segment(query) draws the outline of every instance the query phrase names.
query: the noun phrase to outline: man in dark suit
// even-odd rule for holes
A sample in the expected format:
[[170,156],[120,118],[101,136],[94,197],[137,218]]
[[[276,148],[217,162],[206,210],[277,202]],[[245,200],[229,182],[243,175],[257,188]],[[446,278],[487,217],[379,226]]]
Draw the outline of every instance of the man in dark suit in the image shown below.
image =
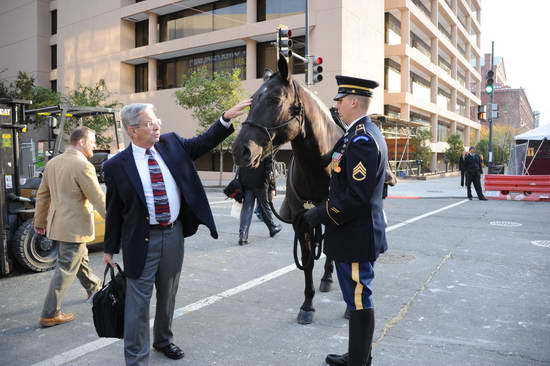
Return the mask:
[[472,200],[471,185],[473,183],[479,200],[487,200],[484,196],[482,190],[480,180],[482,172],[482,165],[480,157],[476,154],[476,150],[474,146],[469,147],[469,152],[464,159],[464,170],[466,175],[467,195],[469,200]]
[[268,190],[270,190],[270,174],[272,170],[272,161],[271,157],[265,157],[257,168],[247,167],[241,167],[238,172],[239,180],[243,189],[243,204],[240,217],[239,238],[238,244],[243,245],[248,244],[248,237],[249,229],[251,224],[254,207],[254,202],[257,201],[259,210],[263,221],[269,229],[270,238],[274,236],[282,230],[281,225],[275,224],[272,216],[272,212],[268,202]]
[[229,120],[244,113],[251,102],[246,100],[229,109],[205,133],[186,140],[174,133],[160,134],[161,122],[156,116],[152,104],[133,104],[125,106],[121,112],[122,122],[132,141],[129,147],[104,163],[103,169],[107,188],[107,208],[104,262],[113,265],[113,255],[122,249],[124,268],[127,280],[124,327],[125,355],[126,365],[149,365],[149,315],[150,299],[155,284],[157,295],[153,347],[171,359],[181,359],[184,355],[183,351],[174,344],[171,326],[184,253],[184,238],[193,235],[201,223],[208,227],[213,238],[219,237],[205,192],[192,162],[215,147],[234,131]]
[[340,285],[345,302],[350,310],[348,353],[342,355],[330,354],[325,358],[328,365],[357,366],[371,365],[371,348],[374,329],[374,312],[372,300],[372,284],[374,277],[374,264],[378,256],[387,249],[383,208],[383,191],[386,178],[387,156],[387,148],[386,143],[380,131],[370,120],[367,113],[373,89],[379,85],[374,81],[342,76],[336,76],[339,88],[335,100],[342,120],[347,126],[346,132],[334,147],[332,155],[330,187],[328,200],[320,205],[307,211],[303,217],[304,224],[311,227],[321,224],[325,224],[325,254],[334,260]]

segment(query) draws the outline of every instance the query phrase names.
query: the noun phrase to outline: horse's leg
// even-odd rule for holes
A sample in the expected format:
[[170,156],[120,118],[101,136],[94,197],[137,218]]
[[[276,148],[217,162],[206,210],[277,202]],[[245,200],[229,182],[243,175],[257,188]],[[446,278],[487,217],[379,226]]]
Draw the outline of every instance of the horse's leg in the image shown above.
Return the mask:
[[300,242],[302,258],[302,265],[304,265],[305,289],[304,291],[305,299],[301,307],[296,321],[300,324],[309,324],[313,322],[314,314],[315,310],[312,303],[315,293],[313,281],[313,274],[314,262],[313,258],[314,254],[312,249],[311,240],[304,243]]
[[320,284],[320,292],[329,292],[331,289],[333,280],[332,277],[334,267],[332,259],[328,257],[326,257],[326,259],[324,267],[324,274],[322,277]]

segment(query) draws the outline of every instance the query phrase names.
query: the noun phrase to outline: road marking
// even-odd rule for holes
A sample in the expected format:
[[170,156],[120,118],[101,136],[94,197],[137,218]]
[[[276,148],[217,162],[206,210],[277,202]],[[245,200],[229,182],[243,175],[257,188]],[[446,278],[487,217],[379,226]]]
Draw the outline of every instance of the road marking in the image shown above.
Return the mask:
[[[174,315],[174,320],[184,315],[200,309],[255,287],[286,274],[297,269],[294,263],[260,277],[212,296],[200,300],[175,310]],[[34,364],[31,366],[59,366],[110,345],[119,341],[119,339],[105,338],[101,338],[57,355],[53,357]],[[390,232],[414,222],[468,202],[468,200],[464,200],[404,221],[386,228],[386,232]],[[154,319],[150,319],[150,326],[152,329]]]

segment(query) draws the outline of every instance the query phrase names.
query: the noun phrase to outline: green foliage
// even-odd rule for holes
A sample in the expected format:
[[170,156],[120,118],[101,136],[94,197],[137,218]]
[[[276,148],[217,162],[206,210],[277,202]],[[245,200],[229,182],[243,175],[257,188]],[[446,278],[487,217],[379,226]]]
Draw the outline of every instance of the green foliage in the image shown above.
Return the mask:
[[411,137],[410,142],[411,147],[413,147],[414,152],[412,155],[412,159],[417,160],[422,160],[421,167],[423,171],[429,170],[431,162],[431,156],[432,152],[429,145],[431,137],[431,131],[427,128],[417,128],[415,134]]
[[[0,97],[31,100],[33,103],[31,108],[38,108],[63,104],[75,106],[86,106],[107,107],[114,108],[120,104],[116,101],[107,103],[110,93],[103,79],[99,80],[94,86],[84,86],[80,85],[74,90],[65,95],[58,93],[48,88],[35,85],[35,78],[25,72],[19,71],[16,80],[12,82],[0,78]],[[83,124],[95,130],[98,148],[109,148],[112,138],[105,135],[105,133],[113,123],[107,116],[98,116],[96,117],[87,117],[83,119]],[[77,125],[77,120],[67,117],[64,130],[68,135]],[[36,126],[40,126],[44,122],[44,118],[37,118]],[[5,72],[5,68],[0,73]]]
[[449,146],[445,152],[445,157],[451,164],[451,166],[456,166],[459,162],[459,160],[464,151],[464,146],[459,134],[453,134],[447,138],[447,142]]
[[[492,143],[493,157],[493,164],[507,164],[510,154],[511,148],[514,144],[514,136],[520,132],[519,130],[507,125],[493,125],[493,139]],[[481,138],[479,142],[476,146],[477,152],[483,157],[485,162],[488,162],[488,152],[489,132],[487,127],[483,125],[481,132]]]
[[[101,79],[93,86],[86,86],[80,85],[75,89],[62,98],[63,103],[74,106],[85,106],[115,108],[121,104],[116,101],[107,102],[111,94],[106,85],[105,80]],[[91,116],[83,118],[83,125],[88,127],[96,131],[96,141],[99,148],[108,149],[112,141],[112,137],[106,136],[105,132],[112,126],[112,121],[109,115],[101,115],[97,116]],[[77,119],[66,119],[64,131],[69,134],[73,129],[77,127]]]
[[[245,98],[245,93],[241,86],[240,69],[234,69],[232,73],[226,72],[214,72],[212,77],[206,68],[201,68],[190,75],[182,77],[182,88],[175,93],[177,103],[184,108],[191,109],[193,117],[198,120],[200,126],[197,132],[200,133],[208,129],[212,123],[215,123],[224,112]],[[234,139],[235,133],[218,146],[218,150],[224,151],[229,150]]]

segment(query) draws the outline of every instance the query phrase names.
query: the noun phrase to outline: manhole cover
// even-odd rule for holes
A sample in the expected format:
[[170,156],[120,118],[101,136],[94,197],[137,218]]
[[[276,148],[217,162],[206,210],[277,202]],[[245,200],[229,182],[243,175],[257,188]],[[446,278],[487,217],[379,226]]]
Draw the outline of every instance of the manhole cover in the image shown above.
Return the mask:
[[531,241],[531,245],[532,244],[536,246],[550,248],[550,240],[537,240],[535,241]]
[[522,224],[517,222],[505,221],[492,221],[491,220],[490,225],[504,227],[517,227],[522,226]]
[[385,264],[402,264],[410,262],[414,260],[415,256],[411,254],[406,253],[404,252],[392,251],[383,254],[379,257],[378,261]]

